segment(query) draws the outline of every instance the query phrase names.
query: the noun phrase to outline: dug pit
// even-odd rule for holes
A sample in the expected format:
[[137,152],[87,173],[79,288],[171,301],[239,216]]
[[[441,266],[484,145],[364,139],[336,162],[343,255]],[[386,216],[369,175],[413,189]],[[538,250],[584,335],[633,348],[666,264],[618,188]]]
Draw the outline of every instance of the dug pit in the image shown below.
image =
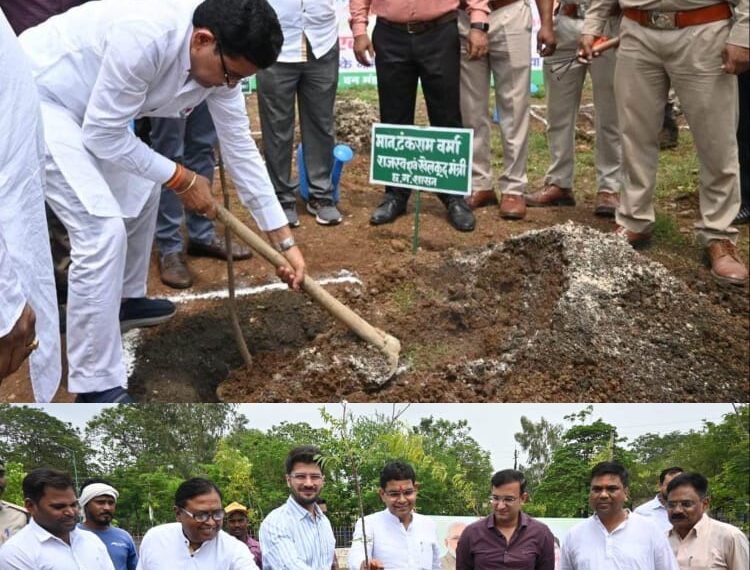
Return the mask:
[[141,400],[190,401],[331,401],[685,401],[746,401],[748,396],[748,331],[745,320],[693,291],[659,264],[639,255],[619,239],[572,222],[525,234],[485,248],[419,254],[406,264],[378,265],[368,283],[327,286],[331,292],[376,326],[399,338],[402,344],[399,373],[384,384],[380,382],[388,369],[384,356],[353,335],[304,295],[278,291],[238,299],[239,316],[254,359],[252,369],[244,370],[231,334],[224,302],[203,300],[157,330],[141,336],[130,391]]

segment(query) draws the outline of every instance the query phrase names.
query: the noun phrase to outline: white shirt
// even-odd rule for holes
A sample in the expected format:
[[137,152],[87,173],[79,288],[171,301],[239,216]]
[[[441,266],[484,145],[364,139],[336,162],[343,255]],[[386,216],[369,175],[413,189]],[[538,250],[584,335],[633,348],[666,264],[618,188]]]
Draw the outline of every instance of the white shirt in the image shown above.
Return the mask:
[[[102,163],[102,171],[108,167],[161,184],[172,176],[176,167],[174,162],[152,150],[129,130],[130,121],[139,117],[185,117],[202,101],[206,101],[216,129],[226,164],[242,199],[263,231],[277,229],[287,223],[259,153],[251,137],[244,99],[240,86],[204,88],[189,76],[193,10],[200,0],[102,0],[85,3],[24,32],[20,38],[38,86],[44,111],[47,146],[54,159],[89,212],[94,215],[138,215],[151,190],[137,192],[121,189],[118,194],[79,172],[80,154],[66,149],[66,133],[57,132],[53,113],[45,112],[45,105],[54,107],[81,126],[84,147]],[[60,124],[68,124],[60,117]]]
[[[431,519],[416,512],[412,513],[412,521],[406,529],[398,518],[386,510],[366,516],[364,520],[367,539],[368,558],[380,560],[388,570],[440,570],[441,566],[435,524]],[[348,558],[350,570],[358,570],[365,557],[361,518],[355,525],[352,543]]]
[[729,524],[721,522],[711,518],[704,513],[702,517],[682,540],[679,535],[674,529],[667,532],[669,542],[676,556],[680,570],[747,570],[750,566],[750,559],[748,539],[741,530]]
[[40,346],[29,357],[34,398],[38,403],[51,401],[57,390],[61,375],[60,341],[56,293],[44,204],[44,140],[39,99],[26,56],[4,15],[0,12],[0,68],[3,74],[0,82],[0,134],[0,164],[0,337],[12,331],[27,302],[36,314],[36,331]]
[[74,529],[70,533],[70,545],[46,531],[32,519],[27,526],[11,537],[0,549],[0,569],[5,570],[115,570],[113,565],[103,542],[92,533]]
[[668,513],[666,508],[659,499],[659,495],[656,495],[653,499],[637,507],[632,513],[642,516],[647,517],[663,531],[667,531],[673,527],[668,517]]
[[675,559],[666,538],[652,522],[643,517],[630,515],[610,534],[596,515],[594,515],[572,528],[566,536],[562,546],[560,570],[679,570]]
[[269,0],[269,4],[273,7],[276,12],[283,31],[284,41],[278,61],[290,63],[305,61],[304,52],[305,36],[309,42],[315,57],[319,58],[326,54],[338,41],[338,26],[334,0]]
[[315,516],[300,505],[290,495],[285,504],[269,513],[260,525],[259,540],[261,544],[263,570],[331,570],[335,554],[335,538],[329,521],[317,505],[314,506]]
[[195,552],[190,552],[188,539],[184,536],[181,523],[177,522],[157,526],[146,532],[140,546],[139,561],[135,570],[259,570],[247,545],[221,530],[215,538],[202,544]]

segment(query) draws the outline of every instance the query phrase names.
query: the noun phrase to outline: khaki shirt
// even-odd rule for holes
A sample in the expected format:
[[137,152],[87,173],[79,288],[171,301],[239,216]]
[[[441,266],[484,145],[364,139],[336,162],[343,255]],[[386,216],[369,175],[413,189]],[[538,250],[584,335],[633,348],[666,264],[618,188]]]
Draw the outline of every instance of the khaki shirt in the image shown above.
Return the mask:
[[[591,0],[591,4],[586,14],[582,34],[586,34],[598,36],[602,34],[615,6],[619,3],[620,9],[635,8],[646,10],[678,11],[691,10],[710,6],[722,2],[722,0]],[[727,43],[744,47],[750,47],[749,4],[749,0],[727,0],[734,10],[734,21],[728,38]]]
[[674,529],[667,531],[668,540],[677,559],[680,570],[747,570],[750,566],[748,539],[739,529],[731,525],[715,520],[704,514],[683,540]]
[[14,534],[24,527],[28,521],[28,513],[24,508],[4,501],[0,501],[0,546]]

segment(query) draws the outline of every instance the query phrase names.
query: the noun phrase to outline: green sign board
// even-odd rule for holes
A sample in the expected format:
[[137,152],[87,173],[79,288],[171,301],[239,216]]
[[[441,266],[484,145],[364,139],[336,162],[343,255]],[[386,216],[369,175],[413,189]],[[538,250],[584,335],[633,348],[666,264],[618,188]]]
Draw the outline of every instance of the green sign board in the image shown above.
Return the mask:
[[407,125],[379,124],[375,123],[372,129],[370,171],[370,183],[382,184],[435,192],[465,195],[469,195],[471,191],[471,176],[473,152],[473,130],[469,129],[434,127],[419,127]]

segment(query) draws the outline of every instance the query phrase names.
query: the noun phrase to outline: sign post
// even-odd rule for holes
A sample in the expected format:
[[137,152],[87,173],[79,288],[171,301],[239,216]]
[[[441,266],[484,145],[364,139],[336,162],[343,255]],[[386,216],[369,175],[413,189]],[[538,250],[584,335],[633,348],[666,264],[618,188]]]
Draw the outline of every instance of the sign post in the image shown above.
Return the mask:
[[385,124],[375,123],[372,129],[370,171],[370,183],[402,187],[417,190],[413,244],[415,254],[419,244],[419,233],[420,191],[438,192],[468,196],[471,191],[471,168],[473,156],[473,130],[469,129]]

